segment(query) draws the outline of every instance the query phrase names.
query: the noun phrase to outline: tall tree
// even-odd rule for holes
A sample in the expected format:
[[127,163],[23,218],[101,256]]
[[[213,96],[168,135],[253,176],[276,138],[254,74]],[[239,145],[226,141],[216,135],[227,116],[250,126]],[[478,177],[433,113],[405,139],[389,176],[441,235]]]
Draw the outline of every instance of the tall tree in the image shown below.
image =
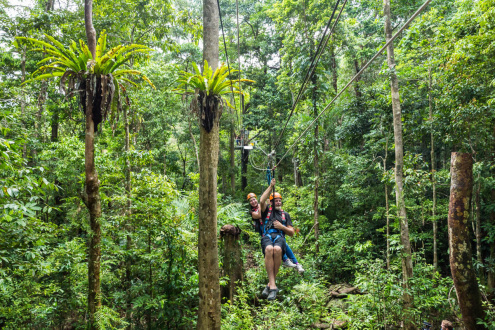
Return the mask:
[[[213,116],[210,128],[208,124],[204,126],[200,117],[200,148],[199,155],[200,161],[199,204],[198,268],[199,276],[199,303],[197,329],[220,329],[221,322],[220,315],[221,311],[218,254],[217,229],[217,175],[219,144],[219,123],[221,112],[220,103],[210,99],[205,95],[206,103],[212,102],[210,110]],[[218,67],[219,47],[219,12],[216,0],[203,0],[203,59],[209,64],[213,71]]]
[[428,66],[428,94],[429,114],[429,118],[431,125],[431,130],[430,134],[431,146],[430,150],[431,158],[431,173],[432,195],[432,207],[433,229],[433,263],[435,272],[438,268],[437,239],[438,227],[436,216],[436,204],[437,200],[436,191],[436,177],[435,179],[436,171],[436,164],[434,142],[433,119],[432,77],[431,66]]
[[472,169],[473,163],[472,155],[467,153],[459,153],[453,152],[451,159],[451,183],[449,209],[448,219],[449,233],[450,263],[452,274],[464,325],[467,330],[486,329],[486,327],[477,323],[477,319],[484,319],[485,313],[482,305],[481,296],[472,260],[472,256],[469,223],[469,209],[471,204],[473,181]]
[[[404,286],[407,290],[408,284],[408,280],[413,276],[413,268],[407,216],[406,211],[403,184],[403,163],[404,165],[403,155],[402,117],[398,82],[398,78],[395,69],[394,46],[392,42],[387,48],[387,57],[390,79],[392,103],[395,150],[395,170],[396,192],[396,202],[398,215],[400,223],[401,241],[403,247],[402,254],[402,265]],[[391,15],[390,4],[390,0],[384,0],[385,32],[387,43],[392,37]],[[404,297],[406,308],[410,308],[412,304],[412,298],[406,289]],[[406,316],[405,329],[413,329],[414,327],[409,316]]]
[[[84,200],[89,212],[91,229],[89,247],[88,274],[88,305],[90,321],[90,329],[97,329],[95,315],[101,305],[100,269],[101,249],[101,228],[100,224],[101,214],[101,201],[99,191],[99,184],[98,175],[95,165],[95,123],[93,119],[93,101],[92,75],[88,75],[86,79],[86,102],[85,115],[86,119],[85,136],[85,189]],[[92,18],[92,0],[85,0],[85,25],[88,48],[94,58],[96,58],[96,32],[93,25]]]

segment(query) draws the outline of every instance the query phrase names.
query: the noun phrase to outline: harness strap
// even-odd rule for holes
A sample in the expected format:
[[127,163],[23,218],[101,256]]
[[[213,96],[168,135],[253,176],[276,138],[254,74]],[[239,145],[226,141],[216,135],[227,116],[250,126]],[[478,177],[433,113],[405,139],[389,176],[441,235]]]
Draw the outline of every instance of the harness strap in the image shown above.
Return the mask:
[[[266,222],[262,223],[263,227],[263,236],[268,235],[266,234],[278,233],[278,234],[274,239],[270,234],[269,237],[274,244],[278,238],[282,237],[282,233],[283,233],[281,230],[273,228],[266,230],[266,224],[271,218],[272,211],[272,207],[270,206],[269,210],[265,219],[265,221]],[[284,222],[286,221],[285,212],[282,210],[281,209],[282,215],[282,221]]]

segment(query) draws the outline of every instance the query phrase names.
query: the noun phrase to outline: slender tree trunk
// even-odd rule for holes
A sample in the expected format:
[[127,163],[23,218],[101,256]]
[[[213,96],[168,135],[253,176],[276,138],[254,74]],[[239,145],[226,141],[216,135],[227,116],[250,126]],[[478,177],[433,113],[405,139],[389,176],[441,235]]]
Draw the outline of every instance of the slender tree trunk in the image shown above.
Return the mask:
[[[218,256],[217,225],[217,175],[219,144],[219,121],[222,109],[213,109],[217,112],[213,124],[212,130],[208,132],[200,125],[200,167],[199,200],[199,232],[198,255],[199,291],[199,303],[197,329],[204,330],[221,329],[221,309]],[[216,0],[203,0],[203,59],[207,60],[213,71],[218,67],[219,45],[219,14]]]
[[431,131],[430,135],[431,141],[431,171],[432,193],[432,207],[433,229],[433,263],[434,269],[436,272],[438,268],[437,239],[438,228],[436,216],[436,177],[435,179],[436,171],[436,164],[434,144],[433,125],[433,113],[432,90],[432,78],[431,67],[429,67],[429,92],[428,96],[429,102],[429,118],[431,125]]
[[95,314],[101,306],[100,273],[101,245],[100,247],[101,237],[100,221],[101,215],[101,203],[99,191],[99,182],[94,160],[95,159],[94,146],[94,124],[92,116],[93,104],[93,99],[92,78],[86,79],[86,121],[85,144],[85,172],[86,176],[85,183],[85,200],[90,216],[90,224],[91,230],[89,244],[88,277],[89,286],[88,295],[88,306],[90,318],[90,329],[96,329],[95,318]]
[[92,7],[93,1],[91,0],[85,0],[85,25],[86,35],[88,43],[88,47],[90,51],[92,54],[93,60],[96,56],[96,32],[93,25],[92,20]]
[[[390,226],[389,203],[389,199],[388,186],[386,181],[385,180],[384,186],[385,190],[386,214],[386,238],[387,242],[386,243],[387,247],[386,254],[387,269],[390,270]],[[386,137],[386,142],[384,156],[383,160],[384,176],[387,171],[388,142],[389,136],[388,131]]]
[[[26,121],[26,103],[25,99],[24,86],[21,86],[21,113],[24,132],[27,128]],[[25,68],[26,62],[26,47],[24,46],[22,47],[21,60],[21,71],[22,75],[21,77],[21,81],[24,82],[26,78],[26,72]],[[27,145],[25,141],[23,144],[23,148],[22,155],[24,160],[28,159],[27,158]]]
[[337,66],[337,62],[335,52],[335,47],[333,43],[334,39],[334,37],[332,34],[331,56],[331,60],[332,76],[332,84],[335,94],[339,93],[338,92],[338,81]]
[[230,183],[232,196],[235,192],[235,139],[234,124],[232,120],[231,124],[230,137],[229,151],[230,155]]
[[[478,183],[476,191],[475,201],[476,209],[476,229],[475,233],[476,237],[477,255],[477,260],[480,265],[483,263],[481,247],[482,240],[481,221],[481,206],[480,195],[481,187],[480,172],[478,175]],[[485,273],[480,271],[480,283],[485,286]]]
[[51,142],[56,142],[58,141],[59,121],[59,111],[58,106],[54,111],[52,115],[51,124]]
[[[132,308],[131,285],[131,270],[132,262],[131,258],[132,240],[131,232],[132,228],[131,219],[132,211],[131,188],[132,190],[131,175],[131,166],[129,157],[130,147],[130,135],[128,115],[129,108],[129,104],[124,105],[125,144],[125,180],[126,202],[126,208],[125,212],[126,218],[126,252],[127,252],[125,269],[126,273],[126,279],[125,283],[126,293],[126,314],[129,324],[132,324]],[[131,329],[131,325],[129,325],[127,329]]]
[[[491,268],[487,273],[488,297],[492,303],[495,303],[495,271]],[[489,255],[491,260],[495,260],[495,242],[493,239],[489,245],[489,249],[490,253]],[[495,225],[495,210],[490,211],[490,225]],[[495,201],[495,188],[491,188],[491,202]],[[495,144],[492,148],[492,165],[495,161]],[[492,177],[495,176],[495,170],[492,166]],[[495,125],[493,125],[493,136],[495,136]]]
[[242,282],[243,276],[242,249],[239,242],[240,229],[232,225],[226,225],[221,228],[220,235],[224,241],[223,258],[223,264],[224,274],[229,278],[229,282],[224,291],[225,293],[223,296],[228,298],[232,306],[236,290],[237,282]]
[[242,158],[241,161],[241,188],[243,192],[244,192],[247,186],[247,171],[248,167],[247,167],[249,159],[249,150],[243,148],[241,151]]
[[[395,70],[395,63],[393,42],[387,47],[387,60],[390,73],[394,130],[395,154],[396,202],[400,224],[401,236],[401,242],[403,246],[402,255],[402,264],[404,287],[408,289],[408,280],[413,276],[413,268],[408,224],[403,187],[403,144],[402,131],[401,108],[399,93],[398,80]],[[386,39],[387,43],[391,39],[392,35],[390,4],[390,0],[384,0],[385,29]],[[412,308],[412,296],[406,292],[404,298],[406,310]],[[405,326],[406,329],[414,329],[411,316],[406,315]]]
[[473,159],[471,154],[453,152],[451,163],[451,183],[449,209],[448,219],[449,233],[450,265],[456,291],[464,325],[467,330],[473,330],[486,329],[484,326],[477,324],[476,319],[484,319],[485,313],[482,304],[481,296],[476,277],[472,260],[471,244],[469,232],[469,211],[472,194],[473,179],[472,172]]
[[[152,266],[152,262],[150,258],[148,265],[149,267],[149,285],[148,294],[151,300],[153,299],[153,279]],[[147,328],[150,330],[152,329],[152,310],[150,307],[147,312]],[[148,254],[151,255],[151,229],[149,229],[148,236]]]
[[[95,156],[94,150],[95,128],[92,116],[93,112],[93,95],[92,80],[91,76],[86,79],[86,107],[85,112],[86,120],[85,143],[85,192],[84,199],[90,215],[90,224],[91,230],[89,244],[88,277],[89,286],[88,291],[88,304],[90,323],[89,329],[96,329],[95,318],[95,313],[101,308],[101,294],[100,283],[101,235],[100,223],[101,213],[101,203],[99,191],[99,182],[94,160]],[[88,48],[95,59],[96,45],[96,34],[92,22],[92,0],[85,0],[85,18],[86,34],[88,41]]]
[[[313,205],[314,219],[315,250],[316,254],[320,253],[319,252],[319,201],[319,162],[319,124],[317,120],[314,129],[314,157],[313,162],[315,179],[314,186],[314,203]],[[313,113],[316,119],[318,115],[317,102],[317,77],[315,73],[313,76]]]

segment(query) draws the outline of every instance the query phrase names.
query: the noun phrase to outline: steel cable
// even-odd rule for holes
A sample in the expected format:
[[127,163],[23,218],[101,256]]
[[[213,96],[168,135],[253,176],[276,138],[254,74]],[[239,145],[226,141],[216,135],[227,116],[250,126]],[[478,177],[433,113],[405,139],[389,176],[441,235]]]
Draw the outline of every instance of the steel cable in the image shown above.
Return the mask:
[[366,63],[363,67],[346,85],[330,102],[318,115],[306,128],[303,132],[289,148],[279,161],[274,167],[275,168],[279,165],[289,152],[297,143],[307,132],[321,116],[324,112],[330,108],[330,107],[335,101],[362,73],[378,56],[382,54],[385,49],[393,42],[402,31],[406,29],[411,22],[421,13],[432,0],[427,0],[410,18],[388,42]]

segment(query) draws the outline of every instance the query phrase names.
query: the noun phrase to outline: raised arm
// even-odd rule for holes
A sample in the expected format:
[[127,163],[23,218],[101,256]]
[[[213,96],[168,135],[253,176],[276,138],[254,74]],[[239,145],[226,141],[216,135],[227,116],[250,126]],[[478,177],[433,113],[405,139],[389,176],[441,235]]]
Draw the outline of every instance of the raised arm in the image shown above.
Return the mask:
[[266,210],[266,200],[268,199],[269,195],[275,184],[275,179],[272,179],[272,180],[269,186],[265,191],[260,198],[260,204],[262,213],[263,212]]

